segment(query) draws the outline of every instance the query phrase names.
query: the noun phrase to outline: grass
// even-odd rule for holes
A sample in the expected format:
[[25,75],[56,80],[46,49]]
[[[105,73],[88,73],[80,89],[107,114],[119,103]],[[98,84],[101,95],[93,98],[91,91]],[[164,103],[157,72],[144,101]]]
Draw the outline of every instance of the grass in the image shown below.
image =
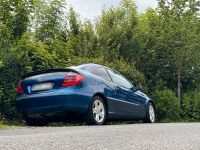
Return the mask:
[[6,122],[0,122],[0,130],[5,129],[17,127],[20,125],[7,124]]
[[4,129],[12,127],[7,125],[2,124],[0,124],[0,129]]

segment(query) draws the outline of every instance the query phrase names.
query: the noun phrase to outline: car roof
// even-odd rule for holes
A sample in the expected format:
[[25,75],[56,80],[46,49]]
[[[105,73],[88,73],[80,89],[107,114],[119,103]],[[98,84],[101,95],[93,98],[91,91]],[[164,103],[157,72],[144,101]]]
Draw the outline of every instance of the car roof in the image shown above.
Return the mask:
[[93,69],[91,68],[101,67],[108,68],[102,65],[91,63],[87,63],[89,64],[83,64],[76,66],[75,67],[75,68],[86,71]]

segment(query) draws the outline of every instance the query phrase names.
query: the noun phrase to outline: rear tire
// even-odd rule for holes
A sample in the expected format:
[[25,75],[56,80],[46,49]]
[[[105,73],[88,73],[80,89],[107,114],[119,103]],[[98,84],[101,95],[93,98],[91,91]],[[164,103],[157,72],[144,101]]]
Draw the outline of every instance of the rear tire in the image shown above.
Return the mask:
[[101,125],[105,124],[106,119],[107,115],[107,109],[105,104],[102,98],[98,96],[94,96],[89,106],[88,112],[87,113],[85,117],[85,122],[89,125]]
[[33,119],[29,118],[25,118],[26,124],[29,126],[45,126],[49,123],[47,121],[43,120]]
[[146,110],[147,108],[146,113],[146,118],[144,120],[145,123],[155,123],[156,120],[155,109],[154,105],[150,102],[147,104],[147,106]]

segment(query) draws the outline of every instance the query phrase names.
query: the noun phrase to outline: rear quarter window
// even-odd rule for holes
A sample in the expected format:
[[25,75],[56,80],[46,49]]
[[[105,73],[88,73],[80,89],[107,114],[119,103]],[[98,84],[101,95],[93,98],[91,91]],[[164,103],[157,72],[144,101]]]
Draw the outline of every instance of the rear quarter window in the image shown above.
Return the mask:
[[132,84],[126,79],[121,75],[115,71],[114,71],[110,69],[108,69],[108,73],[109,73],[114,83],[115,83],[129,89],[132,88]]
[[91,71],[90,72],[95,75],[99,77],[108,81],[111,81],[111,79],[107,71],[105,71],[107,70],[101,67],[97,68],[96,68]]

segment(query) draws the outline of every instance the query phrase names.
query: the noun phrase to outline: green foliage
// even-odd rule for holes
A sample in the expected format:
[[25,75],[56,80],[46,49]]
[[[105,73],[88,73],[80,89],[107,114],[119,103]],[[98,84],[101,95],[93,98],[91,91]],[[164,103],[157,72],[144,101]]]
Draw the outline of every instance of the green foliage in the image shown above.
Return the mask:
[[156,104],[157,118],[160,121],[166,122],[167,121],[175,121],[180,120],[180,114],[181,112],[179,100],[177,98],[175,94],[172,90],[167,89],[163,90],[158,90],[158,89],[153,93],[153,97],[154,99]]
[[25,66],[22,67],[25,68],[33,68],[29,71],[41,70],[42,69],[52,68],[56,66],[56,62],[55,61],[57,58],[55,52],[49,52],[47,48],[48,48],[48,46],[41,42],[36,42],[31,40],[31,36],[28,34],[24,34],[24,35],[21,40],[17,43],[17,45],[14,49],[12,53],[18,53],[18,59],[21,61],[20,64]]
[[140,20],[144,25],[139,27],[140,31],[139,34],[143,33],[142,35],[146,36],[145,40],[147,41],[145,46],[142,50],[141,56],[143,59],[138,63],[144,70],[145,75],[153,82],[149,83],[159,84],[157,82],[159,78],[163,79],[165,82],[165,86],[172,89],[176,89],[178,97],[180,98],[181,90],[185,90],[192,80],[191,79],[191,73],[198,69],[199,65],[200,56],[199,51],[200,47],[199,42],[200,35],[198,31],[199,29],[199,20],[197,16],[198,9],[194,9],[194,7],[190,7],[190,1],[186,0],[182,1],[178,0],[161,0],[159,3],[158,11],[156,14],[153,10],[148,10],[142,17]]
[[33,20],[34,24],[33,24],[35,32],[35,40],[39,40],[45,42],[49,42],[52,40],[54,40],[61,37],[63,35],[61,34],[66,34],[65,29],[65,23],[66,21],[64,15],[65,1],[63,0],[53,0],[49,2],[48,3],[44,1],[39,1],[35,6],[34,14],[33,16]]
[[32,1],[15,0],[15,1],[4,0],[0,0],[0,20],[1,24],[6,25],[7,27],[10,31],[12,35],[12,38],[13,40],[20,39],[24,32],[26,32],[28,28],[27,29],[29,22],[29,17],[31,12],[31,8],[33,4]]
[[137,22],[137,16],[136,7],[134,3],[130,0],[122,0],[120,6],[116,8],[112,8],[103,11],[102,15],[99,19],[96,26],[96,30],[98,38],[98,43],[99,41],[100,47],[104,50],[106,50],[112,54],[115,53],[115,54],[119,54],[123,57],[131,59],[136,58],[135,55],[137,55],[137,43],[135,43],[134,36],[134,30],[136,26]]
[[200,121],[200,91],[198,90],[196,91],[188,92],[184,94],[183,98],[183,102],[182,106],[183,110],[183,115],[185,119],[191,120]]
[[3,67],[3,63],[4,62],[0,61],[0,68]]

